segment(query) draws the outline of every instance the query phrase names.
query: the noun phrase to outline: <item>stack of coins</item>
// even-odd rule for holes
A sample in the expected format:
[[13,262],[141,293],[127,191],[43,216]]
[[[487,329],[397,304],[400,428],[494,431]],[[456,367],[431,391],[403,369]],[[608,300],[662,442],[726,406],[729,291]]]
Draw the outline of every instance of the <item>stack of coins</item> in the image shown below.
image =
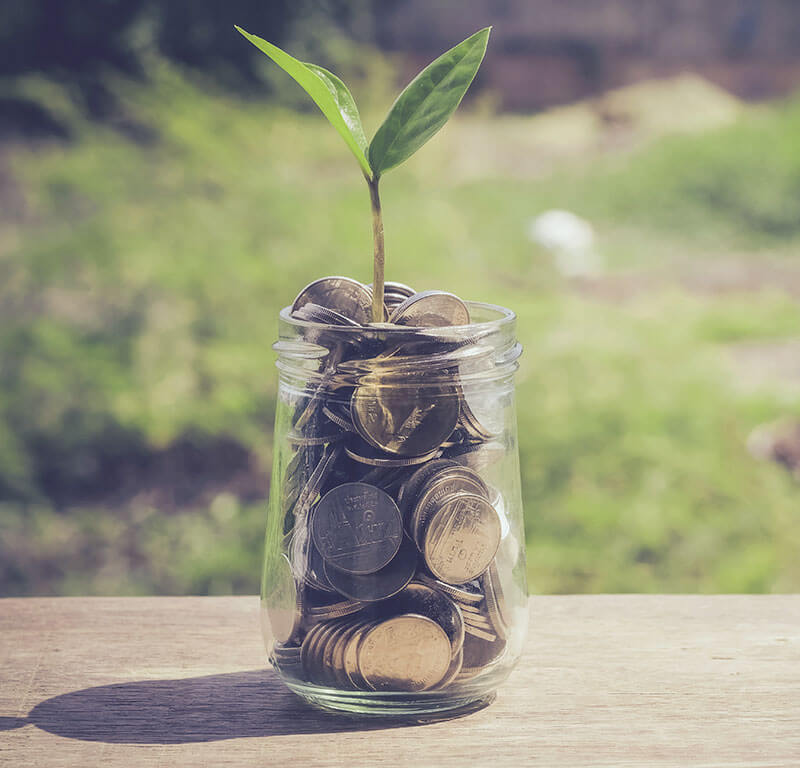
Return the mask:
[[284,552],[264,598],[275,643],[270,658],[283,675],[317,685],[346,690],[387,691],[440,690],[468,679],[501,660],[506,647],[510,617],[501,582],[501,539],[508,530],[499,493],[485,482],[481,473],[505,455],[503,411],[463,373],[492,369],[494,348],[477,334],[469,335],[470,309],[457,296],[441,291],[418,292],[400,283],[386,283],[384,323],[371,323],[372,288],[342,276],[316,280],[300,292],[291,309],[305,339],[326,350],[303,393],[291,395],[292,423],[287,438],[292,454],[280,481]]

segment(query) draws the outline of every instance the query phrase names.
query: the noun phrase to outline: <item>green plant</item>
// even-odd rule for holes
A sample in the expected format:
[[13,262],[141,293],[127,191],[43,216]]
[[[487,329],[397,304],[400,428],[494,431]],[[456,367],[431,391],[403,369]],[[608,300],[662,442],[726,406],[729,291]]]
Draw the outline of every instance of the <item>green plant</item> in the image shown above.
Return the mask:
[[482,29],[440,56],[418,74],[400,94],[373,138],[368,145],[355,100],[345,84],[334,74],[317,65],[301,62],[269,42],[236,26],[238,31],[295,79],[308,93],[344,140],[359,163],[369,188],[373,219],[374,257],[372,317],[374,322],[383,321],[384,267],[385,263],[383,226],[379,187],[381,175],[405,161],[443,127],[458,106],[475,76],[484,56],[491,27]]

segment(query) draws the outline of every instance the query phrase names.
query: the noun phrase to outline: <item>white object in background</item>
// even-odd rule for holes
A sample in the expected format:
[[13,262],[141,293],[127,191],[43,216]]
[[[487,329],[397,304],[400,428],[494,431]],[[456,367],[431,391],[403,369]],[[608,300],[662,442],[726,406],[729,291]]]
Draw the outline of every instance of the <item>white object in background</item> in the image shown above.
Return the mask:
[[604,265],[602,257],[596,252],[594,230],[589,222],[568,211],[553,209],[545,212],[530,221],[528,231],[529,238],[546,249],[553,255],[556,267],[563,276],[570,277],[582,277],[596,275],[603,271]]

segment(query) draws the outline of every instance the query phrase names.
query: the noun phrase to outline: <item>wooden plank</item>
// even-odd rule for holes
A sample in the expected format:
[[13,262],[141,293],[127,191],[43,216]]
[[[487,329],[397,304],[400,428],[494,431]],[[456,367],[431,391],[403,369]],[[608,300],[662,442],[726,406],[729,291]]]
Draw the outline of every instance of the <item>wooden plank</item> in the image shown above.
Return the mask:
[[584,596],[531,598],[531,633],[524,658],[491,707],[462,719],[418,727],[368,727],[313,711],[288,692],[264,665],[255,598],[45,598],[0,600],[0,766],[227,766],[250,765],[458,766],[583,765],[646,766],[800,766],[800,596]]

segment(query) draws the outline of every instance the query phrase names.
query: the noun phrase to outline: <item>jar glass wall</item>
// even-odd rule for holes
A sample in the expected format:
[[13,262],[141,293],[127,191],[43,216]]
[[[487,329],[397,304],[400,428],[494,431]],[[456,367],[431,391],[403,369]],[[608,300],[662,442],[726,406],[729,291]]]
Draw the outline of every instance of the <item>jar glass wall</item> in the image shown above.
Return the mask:
[[315,705],[333,710],[383,716],[449,713],[488,701],[519,659],[527,626],[527,589],[513,380],[520,352],[513,313],[497,306],[469,303],[471,324],[457,327],[413,328],[384,324],[341,326],[302,321],[281,311],[278,343],[279,390],[261,595],[262,629],[271,662],[289,688]]

